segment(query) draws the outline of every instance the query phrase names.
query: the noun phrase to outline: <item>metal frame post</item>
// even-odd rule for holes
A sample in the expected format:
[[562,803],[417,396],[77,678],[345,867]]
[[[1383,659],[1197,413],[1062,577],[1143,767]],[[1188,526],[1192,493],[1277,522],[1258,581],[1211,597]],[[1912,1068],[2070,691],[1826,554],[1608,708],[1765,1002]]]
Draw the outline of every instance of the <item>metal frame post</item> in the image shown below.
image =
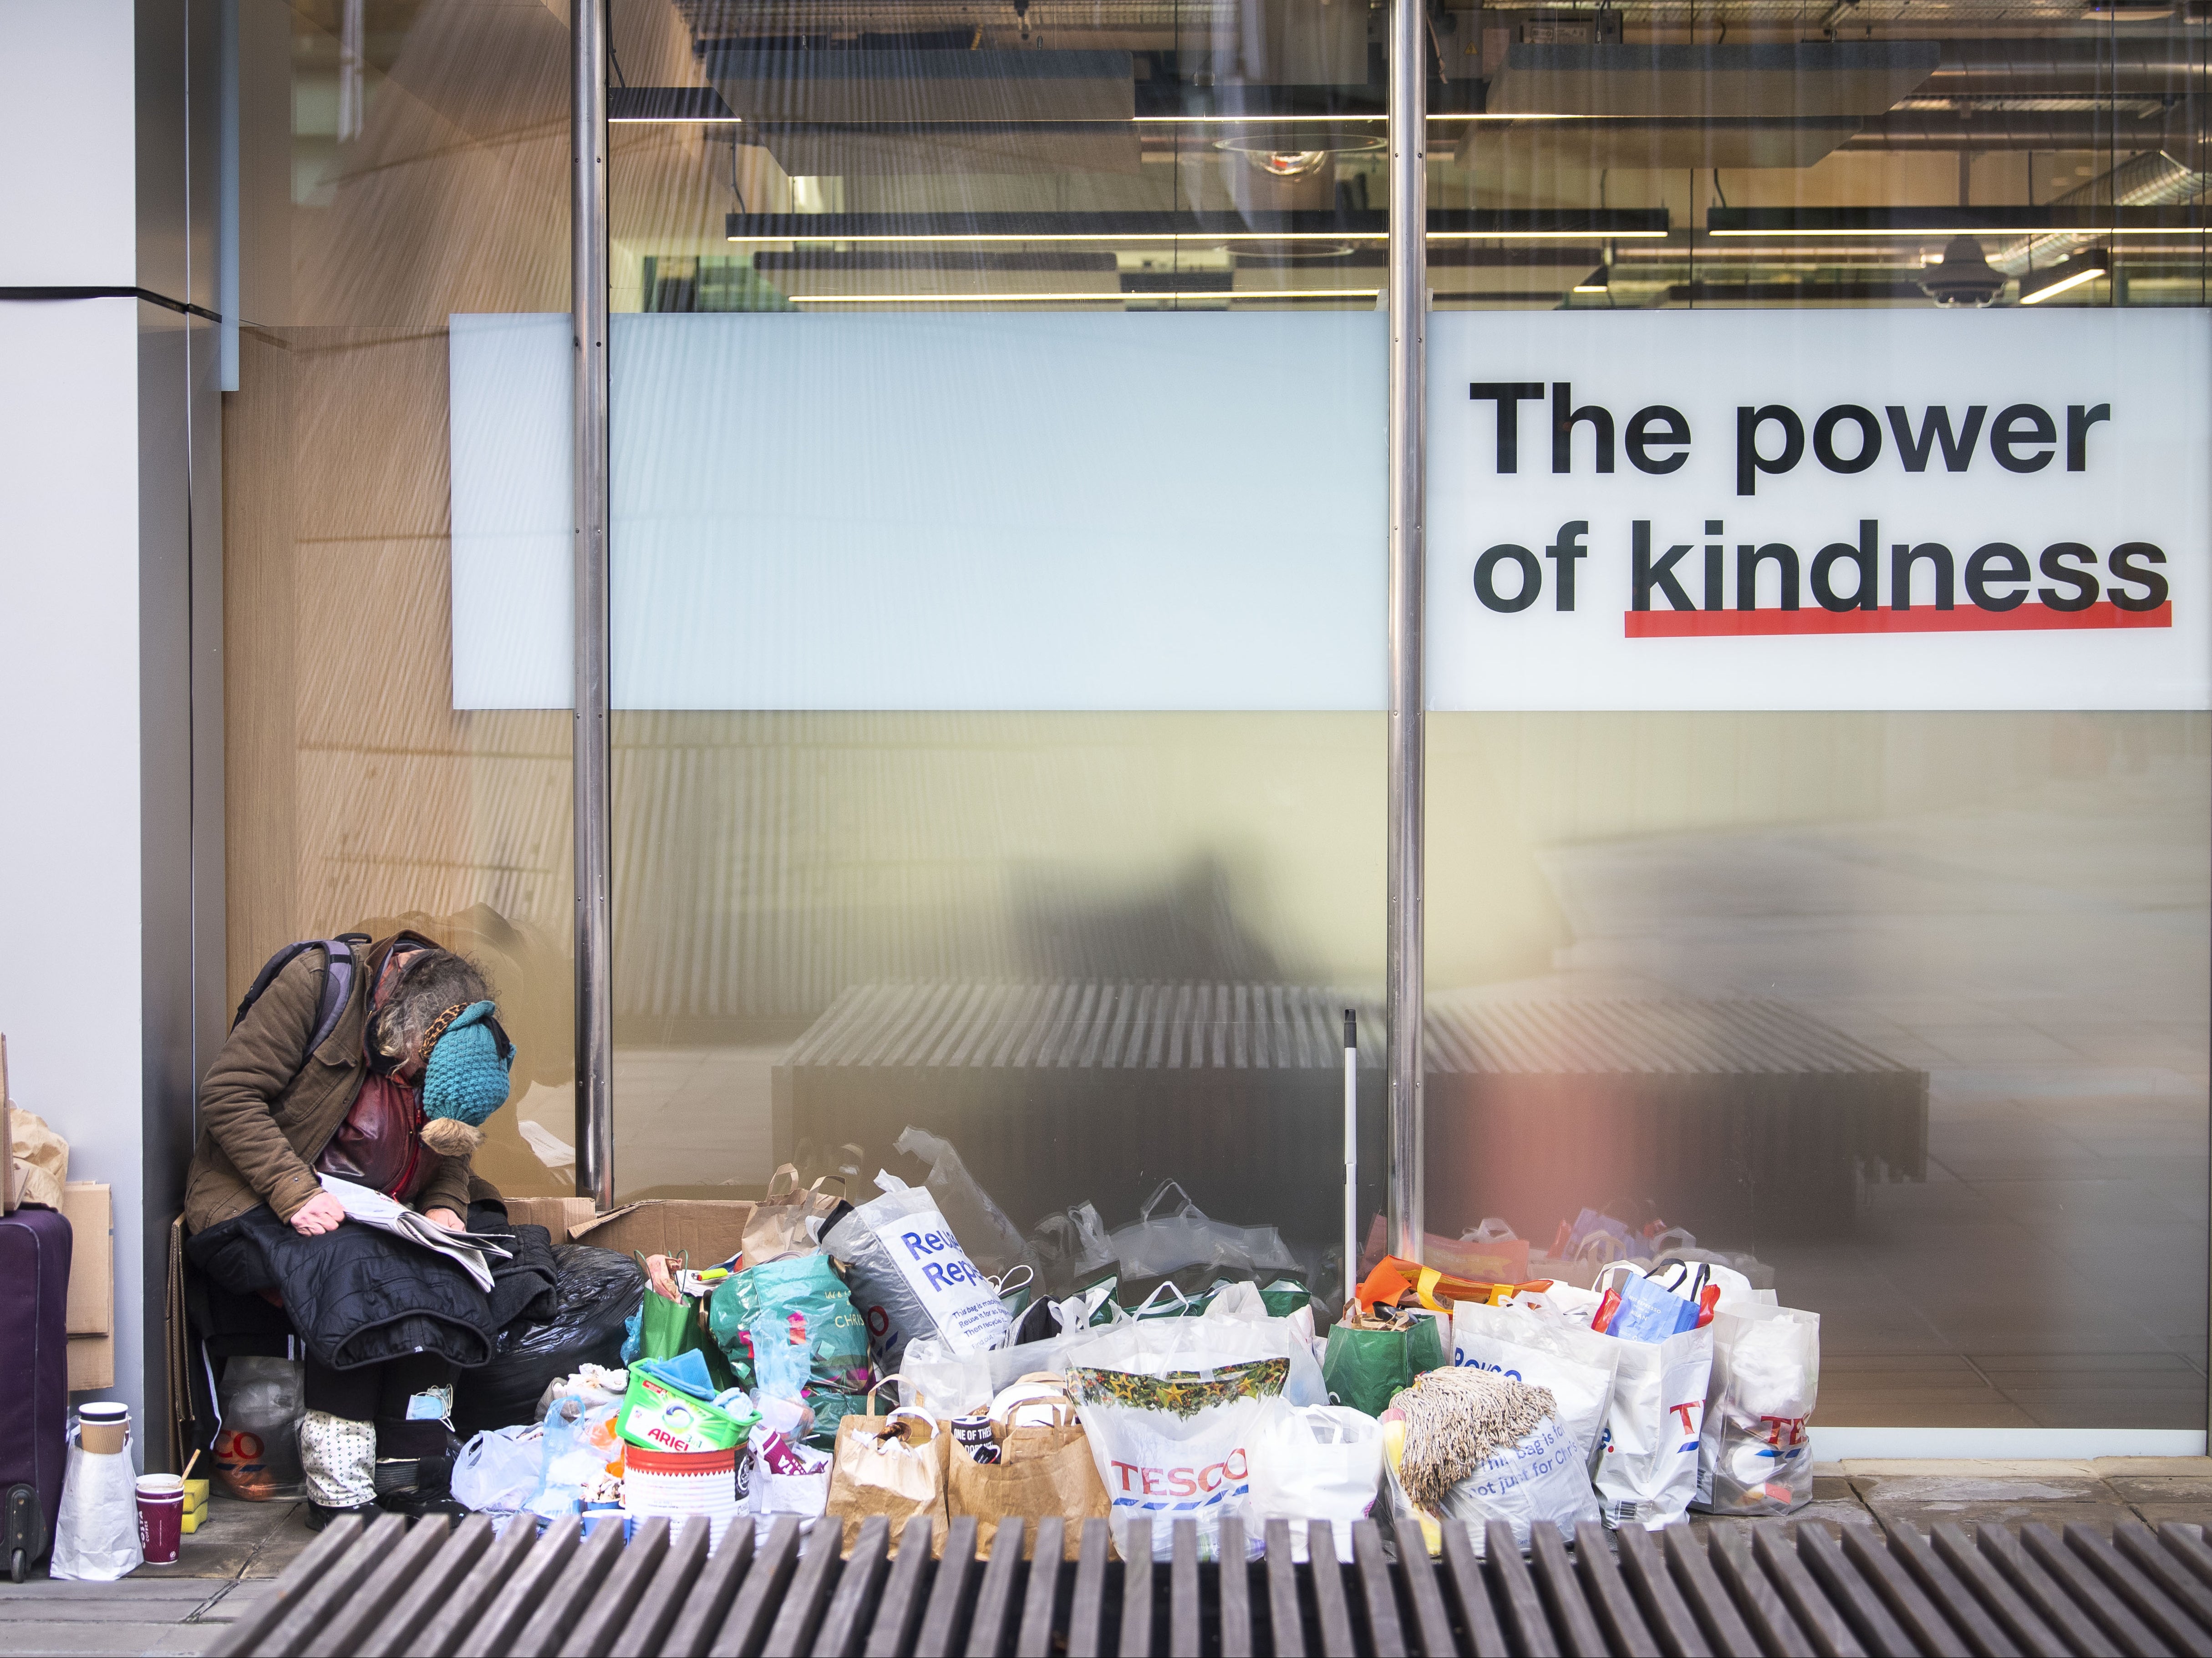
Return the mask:
[[609,288],[606,175],[606,0],[572,0],[572,250],[574,428],[574,624],[573,745],[577,1190],[605,1210],[613,1206],[611,1075],[611,1023],[609,691]]
[[1389,1219],[1393,1253],[1418,1260],[1425,1218],[1423,1063],[1425,726],[1424,668],[1425,376],[1425,0],[1391,0],[1389,64],[1389,202],[1387,286],[1389,329],[1388,459],[1389,499],[1389,627],[1386,1011],[1389,1061]]

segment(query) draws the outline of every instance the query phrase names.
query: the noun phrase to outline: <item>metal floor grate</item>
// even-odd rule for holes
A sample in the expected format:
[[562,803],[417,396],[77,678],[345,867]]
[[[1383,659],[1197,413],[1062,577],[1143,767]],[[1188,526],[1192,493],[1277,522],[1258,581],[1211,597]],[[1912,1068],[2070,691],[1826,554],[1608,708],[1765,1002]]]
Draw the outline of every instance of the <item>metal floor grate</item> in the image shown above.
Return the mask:
[[[1527,1558],[1493,1521],[1484,1560],[1465,1526],[1447,1525],[1441,1562],[1415,1549],[1397,1561],[1383,1524],[1358,1522],[1352,1564],[1339,1567],[1322,1531],[1317,1565],[1293,1564],[1291,1524],[1267,1521],[1264,1558],[1242,1570],[1200,1562],[1192,1522],[1177,1521],[1171,1562],[1109,1561],[1105,1521],[1087,1522],[1078,1562],[1060,1564],[1060,1521],[1036,1527],[1037,1571],[1023,1559],[1024,1526],[1006,1521],[984,1562],[974,1558],[975,1521],[954,1521],[942,1561],[929,1558],[927,1521],[893,1558],[884,1520],[862,1524],[850,1557],[808,1545],[795,1520],[779,1520],[759,1545],[742,1521],[710,1556],[705,1521],[644,1521],[629,1543],[616,1525],[582,1537],[573,1517],[538,1533],[472,1515],[459,1526],[392,1517],[336,1521],[213,1651],[292,1655],[1924,1655],[2212,1654],[2212,1554],[2195,1526],[2044,1527],[1844,1527],[1769,1521],[1749,1527],[1607,1534],[1585,1524],[1574,1552],[1541,1527]],[[1224,1552],[1243,1552],[1242,1523],[1224,1522]]]

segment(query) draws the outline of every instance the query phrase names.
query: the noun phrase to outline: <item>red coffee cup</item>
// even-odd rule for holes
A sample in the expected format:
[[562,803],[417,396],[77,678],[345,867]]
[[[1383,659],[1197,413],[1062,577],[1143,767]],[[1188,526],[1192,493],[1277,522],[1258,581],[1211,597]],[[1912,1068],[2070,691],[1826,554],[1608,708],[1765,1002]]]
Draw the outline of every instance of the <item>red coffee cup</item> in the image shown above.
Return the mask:
[[138,1525],[142,1551],[146,1564],[174,1564],[179,1559],[185,1495],[181,1477],[169,1474],[152,1474],[139,1477],[136,1482]]

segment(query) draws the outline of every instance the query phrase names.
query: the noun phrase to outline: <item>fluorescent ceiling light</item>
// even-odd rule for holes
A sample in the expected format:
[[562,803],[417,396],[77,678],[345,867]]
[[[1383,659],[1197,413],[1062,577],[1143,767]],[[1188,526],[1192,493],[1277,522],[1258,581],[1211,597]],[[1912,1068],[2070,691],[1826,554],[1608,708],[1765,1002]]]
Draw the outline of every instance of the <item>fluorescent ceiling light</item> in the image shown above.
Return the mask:
[[2024,306],[2037,305],[2106,275],[2111,263],[2107,251],[2094,247],[2041,273],[2032,273],[2022,278],[2020,303]]
[[1377,288],[1285,289],[1213,289],[1157,292],[890,295],[823,295],[787,296],[794,305],[884,304],[1120,303],[1127,301],[1189,300],[1193,301],[1339,299],[1374,300],[1381,291]]
[[[940,233],[847,234],[828,232],[814,236],[788,232],[775,235],[730,235],[726,239],[733,244],[765,245],[799,241],[835,241],[845,243],[919,245],[996,243],[1188,243],[1316,241],[1382,243],[1388,240],[1388,232],[1319,231],[1225,231],[1215,232],[1103,233]],[[1514,230],[1483,229],[1427,232],[1426,240],[1559,240],[1586,242],[1601,234],[1611,240],[1663,240],[1668,233],[1660,230],[1597,232],[1586,228],[1576,230]]]

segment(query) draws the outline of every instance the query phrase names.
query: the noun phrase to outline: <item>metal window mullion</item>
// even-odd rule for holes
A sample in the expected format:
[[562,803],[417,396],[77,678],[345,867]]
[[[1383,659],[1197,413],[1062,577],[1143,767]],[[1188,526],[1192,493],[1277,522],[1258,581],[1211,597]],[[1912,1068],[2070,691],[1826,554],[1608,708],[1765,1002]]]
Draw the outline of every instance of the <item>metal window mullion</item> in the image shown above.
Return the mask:
[[573,744],[577,1190],[605,1210],[613,1206],[611,1073],[611,1024],[609,690],[609,291],[606,179],[605,0],[572,0],[572,252],[574,428],[574,634]]
[[1425,375],[1425,0],[1392,0],[1389,47],[1389,202],[1388,265],[1389,340],[1388,456],[1389,503],[1389,586],[1390,683],[1389,701],[1386,1013],[1389,1060],[1389,1231],[1395,1253],[1419,1259],[1425,1208],[1423,1100],[1425,678],[1424,675]]

